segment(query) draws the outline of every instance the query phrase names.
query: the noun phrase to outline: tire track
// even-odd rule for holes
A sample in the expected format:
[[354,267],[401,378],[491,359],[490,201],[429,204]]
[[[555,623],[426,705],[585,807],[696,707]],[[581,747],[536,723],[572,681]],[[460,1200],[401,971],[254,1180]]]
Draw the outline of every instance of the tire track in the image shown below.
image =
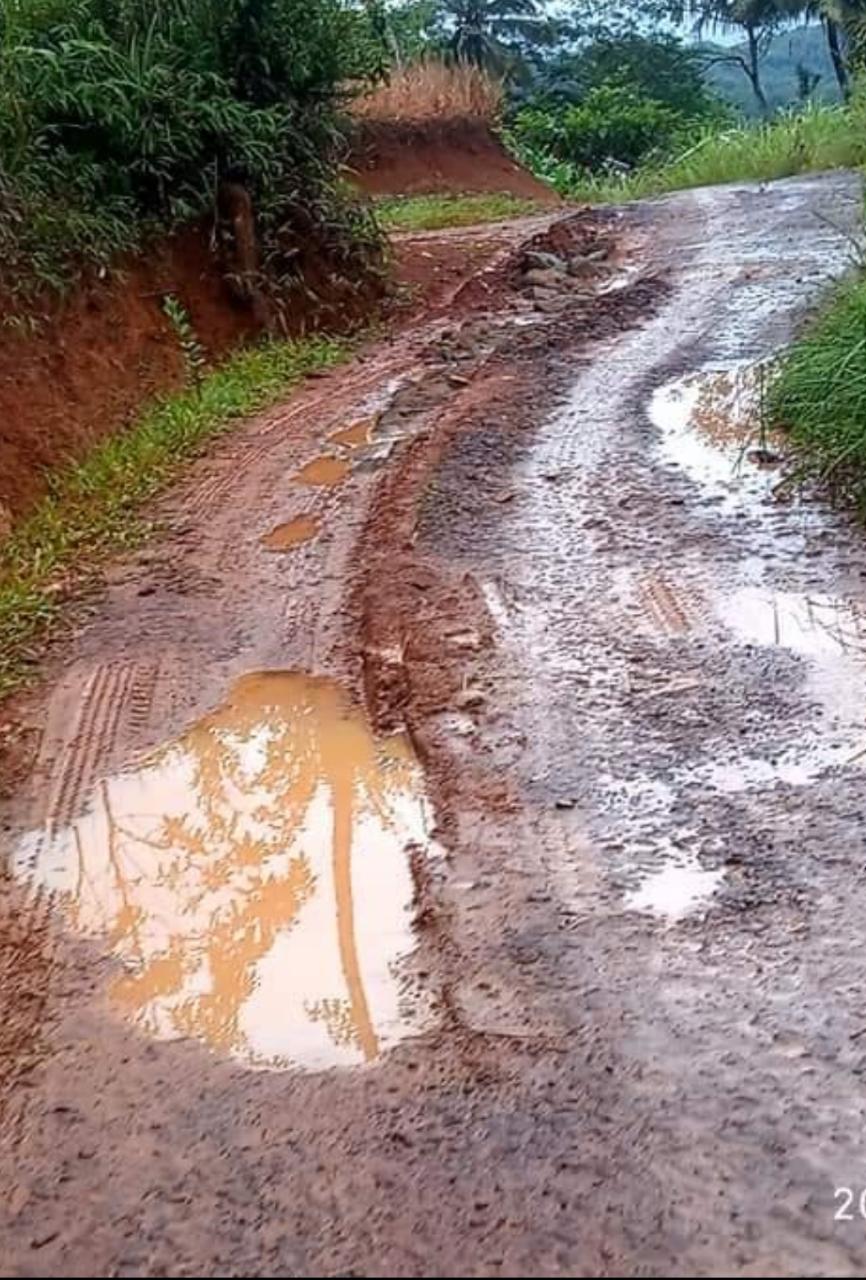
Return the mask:
[[[83,793],[87,790],[108,758],[115,744],[127,701],[133,690],[137,669],[133,663],[108,663],[93,670],[82,691],[77,715],[55,759],[60,758],[50,793],[46,822],[49,831],[60,825],[65,825],[74,815]],[[146,718],[146,707],[153,695],[148,693],[149,677],[138,688],[135,703],[138,719]]]

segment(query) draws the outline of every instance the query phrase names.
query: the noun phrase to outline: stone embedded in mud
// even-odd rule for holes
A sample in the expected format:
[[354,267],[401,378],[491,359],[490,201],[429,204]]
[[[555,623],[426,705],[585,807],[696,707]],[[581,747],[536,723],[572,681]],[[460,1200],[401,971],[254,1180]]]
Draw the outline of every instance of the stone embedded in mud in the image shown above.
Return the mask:
[[564,283],[563,274],[560,270],[534,268],[524,273],[523,279],[526,284],[532,286],[551,289],[558,289]]
[[527,274],[534,270],[561,273],[566,270],[566,263],[563,258],[551,252],[537,249],[527,249],[524,254],[524,273]]

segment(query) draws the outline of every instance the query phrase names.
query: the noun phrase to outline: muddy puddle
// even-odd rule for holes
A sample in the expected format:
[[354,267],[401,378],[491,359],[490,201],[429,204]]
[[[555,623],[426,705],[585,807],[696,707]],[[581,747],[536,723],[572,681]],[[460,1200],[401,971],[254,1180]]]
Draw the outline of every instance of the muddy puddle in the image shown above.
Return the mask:
[[314,516],[305,514],[278,525],[261,537],[260,541],[262,546],[271,551],[286,551],[309,541],[320,532],[320,521]]
[[350,465],[347,460],[332,456],[324,455],[314,459],[301,468],[294,476],[295,482],[306,486],[329,487],[337,485],[345,478],[350,469]]
[[76,930],[104,941],[122,968],[110,983],[110,1002],[142,1031],[161,1039],[192,1038],[251,1067],[321,1067],[362,1065],[422,1026],[418,1002],[399,977],[400,962],[414,949],[409,846],[426,847],[428,823],[422,773],[404,734],[377,740],[336,684],[292,673],[261,673],[239,679],[225,704],[132,768],[108,778],[96,788],[83,815],[62,830],[31,833],[18,847],[14,861],[16,874],[54,892]]
[[743,497],[744,481],[764,493],[778,480],[778,463],[782,460],[783,440],[763,428],[763,403],[770,372],[767,364],[746,364],[727,369],[698,371],[656,389],[649,404],[649,417],[660,433],[660,449],[664,460],[678,467],[706,491],[724,503]]
[[348,448],[358,448],[369,444],[372,440],[376,422],[375,415],[359,421],[336,431],[329,436],[329,441]]

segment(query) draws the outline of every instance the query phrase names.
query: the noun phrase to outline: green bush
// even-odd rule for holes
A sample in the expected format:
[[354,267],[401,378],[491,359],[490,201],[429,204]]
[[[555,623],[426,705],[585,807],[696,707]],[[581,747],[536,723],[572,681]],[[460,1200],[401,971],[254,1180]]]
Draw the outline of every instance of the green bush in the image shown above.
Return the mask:
[[770,388],[767,409],[772,424],[788,430],[799,452],[802,473],[855,502],[866,516],[866,283],[859,279],[843,285],[806,332],[784,357],[779,375]]
[[582,102],[556,108],[527,106],[519,111],[513,121],[511,132],[519,147],[526,147],[585,170],[599,170],[612,161],[631,167],[636,165],[651,152],[666,150],[683,128],[685,118],[675,109],[657,101],[640,97],[628,87],[610,83],[593,88]]
[[137,247],[151,230],[168,229],[213,210],[221,181],[241,182],[252,198],[267,261],[273,264],[286,213],[301,200],[328,233],[350,238],[355,228],[334,192],[338,108],[353,85],[374,79],[381,70],[382,52],[369,8],[357,9],[347,0],[5,0],[0,29],[0,242],[7,288],[30,278],[59,285],[86,262],[104,262],[120,249]]

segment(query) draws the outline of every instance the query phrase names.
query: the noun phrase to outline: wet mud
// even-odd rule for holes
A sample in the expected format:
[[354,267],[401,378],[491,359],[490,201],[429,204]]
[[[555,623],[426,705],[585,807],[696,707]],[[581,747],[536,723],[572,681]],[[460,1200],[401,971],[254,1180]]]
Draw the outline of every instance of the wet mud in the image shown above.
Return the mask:
[[[836,1221],[836,1186],[861,1186],[864,1052],[862,779],[866,748],[866,540],[847,518],[785,488],[784,444],[763,431],[761,400],[777,354],[843,267],[863,219],[859,178],[840,174],[694,193],[502,231],[501,256],[442,291],[426,314],[223,443],[157,511],[171,529],[166,545],[115,566],[94,609],[16,712],[29,750],[4,807],[5,909],[29,944],[2,952],[3,1051],[14,1069],[0,1089],[0,1233],[9,1274],[860,1275],[866,1260],[862,1221]],[[320,533],[265,555],[270,536],[308,519]],[[542,296],[530,277],[540,254],[552,255]]]

